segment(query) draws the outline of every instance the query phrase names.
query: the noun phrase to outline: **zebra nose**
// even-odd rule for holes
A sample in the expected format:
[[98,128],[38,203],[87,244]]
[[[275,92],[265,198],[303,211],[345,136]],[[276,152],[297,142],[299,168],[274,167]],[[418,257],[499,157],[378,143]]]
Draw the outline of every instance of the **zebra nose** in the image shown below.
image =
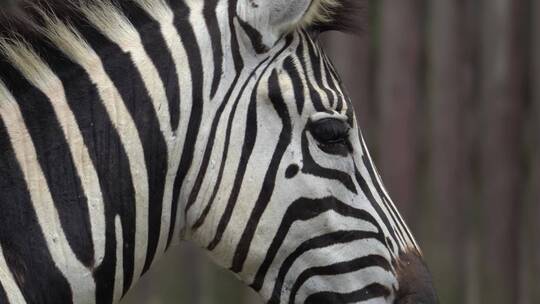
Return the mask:
[[399,286],[394,304],[438,304],[439,302],[433,283],[431,275],[420,254],[414,251],[401,255],[396,269]]

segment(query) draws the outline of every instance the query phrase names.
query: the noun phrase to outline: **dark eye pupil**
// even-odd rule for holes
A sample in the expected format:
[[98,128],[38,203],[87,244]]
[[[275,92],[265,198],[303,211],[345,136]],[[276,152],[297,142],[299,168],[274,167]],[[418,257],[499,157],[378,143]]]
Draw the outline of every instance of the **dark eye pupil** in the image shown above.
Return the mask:
[[312,134],[319,142],[324,143],[336,143],[344,141],[348,134],[349,128],[348,124],[340,120],[334,119],[323,119],[312,124],[310,130]]

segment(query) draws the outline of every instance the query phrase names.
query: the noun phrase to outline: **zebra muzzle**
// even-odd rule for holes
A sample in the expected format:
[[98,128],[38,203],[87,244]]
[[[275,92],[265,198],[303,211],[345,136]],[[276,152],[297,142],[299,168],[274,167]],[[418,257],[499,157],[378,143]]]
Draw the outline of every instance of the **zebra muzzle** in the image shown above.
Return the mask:
[[399,289],[396,294],[395,304],[438,304],[439,302],[433,283],[432,277],[420,254],[416,252],[409,252],[400,256],[399,264],[396,268],[399,285]]

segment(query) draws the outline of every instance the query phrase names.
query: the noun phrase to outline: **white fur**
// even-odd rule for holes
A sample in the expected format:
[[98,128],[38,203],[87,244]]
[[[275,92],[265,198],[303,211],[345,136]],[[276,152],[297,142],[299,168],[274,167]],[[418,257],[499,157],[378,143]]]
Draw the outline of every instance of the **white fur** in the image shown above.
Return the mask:
[[[57,267],[70,284],[73,295],[73,303],[95,303],[93,296],[95,288],[92,271],[79,262],[71,248],[62,227],[59,216],[52,197],[45,177],[39,163],[37,153],[18,106],[14,98],[9,92],[4,84],[0,82],[0,100],[3,100],[0,110],[0,118],[4,121],[17,160],[21,168],[33,205],[40,227],[47,227],[42,231],[49,251]],[[9,111],[4,110],[9,107]]]
[[[190,100],[192,97],[191,71],[186,68],[189,64],[187,55],[181,37],[173,23],[174,19],[174,13],[164,0],[135,0],[136,3],[160,24],[162,34],[168,49],[172,57],[179,81],[179,90],[180,102]],[[184,117],[189,117],[190,110],[187,106],[181,109],[181,114],[178,130],[168,144],[168,148],[169,161],[164,190],[162,217],[159,242],[158,240],[157,254],[164,252],[166,246],[171,220],[172,194],[174,182],[182,154],[182,149],[185,138],[185,132],[180,132],[187,129],[188,119],[181,119]],[[176,226],[182,226],[181,224]]]
[[116,247],[116,256],[115,275],[114,286],[113,303],[119,302],[123,294],[124,281],[123,262],[123,249],[124,245],[123,238],[123,231],[120,217],[117,215],[115,218],[115,225]]
[[[364,288],[373,283],[377,283],[397,288],[398,284],[393,274],[378,267],[368,267],[357,271],[338,275],[319,276],[315,276],[306,281],[296,296],[296,303],[304,303],[307,298],[314,293],[329,291],[342,294],[352,293]],[[394,303],[393,296],[386,298],[381,297],[372,299],[370,303],[386,304],[387,303]],[[367,281],[360,281],[356,278],[367,278]],[[325,286],[323,282],[327,282],[331,284]],[[363,301],[358,303],[366,304],[367,303]]]
[[[359,231],[377,232],[377,228],[368,222],[351,217],[343,217],[332,211],[328,211],[317,216],[317,217],[307,221],[298,221],[291,226],[290,232],[283,243],[298,244],[298,246],[309,239],[329,233],[330,228],[335,231],[340,229],[347,230],[353,230],[349,227],[354,227]],[[286,259],[296,248],[283,248],[278,253],[270,268],[262,290],[266,297],[270,297],[272,291],[281,266]],[[329,218],[334,220],[337,224],[337,226],[329,226]]]
[[[133,62],[139,72],[151,100],[159,121],[160,129],[166,140],[168,152],[172,152],[172,144],[174,135],[171,128],[168,101],[165,90],[157,69],[148,55],[145,50],[140,36],[137,30],[131,23],[113,4],[107,3],[97,3],[99,4],[83,8],[84,15],[92,22],[94,26],[115,43],[118,44],[123,51],[130,54]],[[142,231],[147,230],[148,222],[148,205],[144,206],[138,206],[138,210],[144,211],[136,214],[137,226],[144,225]],[[168,229],[162,229],[160,232],[161,248],[164,248],[164,244],[165,236],[168,235]],[[139,277],[142,270],[140,267],[136,267],[134,272],[135,278]],[[140,240],[147,243],[147,234],[140,236]],[[141,256],[145,256],[146,252],[140,252]],[[164,206],[169,206],[168,201]],[[157,252],[159,258],[161,252]],[[163,218],[163,210],[161,210]]]
[[[296,282],[296,280],[306,269],[314,267],[322,267],[337,263],[350,261],[363,256],[367,256],[371,254],[380,255],[385,258],[389,258],[386,249],[378,242],[371,239],[362,239],[350,243],[334,245],[309,251],[303,254],[301,258],[295,261],[286,276],[288,282]],[[303,303],[302,299],[315,290],[323,290],[328,289],[335,290],[352,288],[349,284],[342,286],[344,278],[355,284],[357,289],[370,284],[374,281],[378,281],[382,283],[389,282],[396,285],[396,281],[391,274],[381,269],[376,280],[371,276],[366,275],[363,270],[347,273],[336,277],[330,276],[326,276],[324,280],[319,277],[312,278],[304,283],[298,291],[297,297],[295,303]],[[282,300],[287,299],[290,295],[291,290],[284,289],[282,296]],[[311,284],[319,284],[315,287]],[[309,284],[310,280],[313,283]],[[286,303],[289,301],[282,301]]]
[[[269,74],[263,75],[260,87],[254,88],[255,80],[261,76],[262,68],[250,79],[250,74],[264,58],[274,56],[276,50],[281,49],[284,34],[294,29],[330,19],[332,9],[340,5],[338,0],[239,0],[236,9],[240,18],[261,32],[263,41],[269,48],[268,54],[258,55],[240,42],[240,53],[245,63],[239,83],[249,82],[242,95],[239,87],[234,88],[230,100],[224,100],[224,96],[235,75],[230,45],[223,44],[224,67],[219,88],[214,100],[210,100],[209,93],[214,63],[208,31],[201,17],[203,0],[186,0],[191,10],[189,21],[195,30],[195,36],[203,54],[204,86],[204,106],[200,132],[195,142],[185,142],[185,132],[193,108],[191,87],[192,77],[182,39],[173,23],[173,13],[165,0],[133,0],[159,23],[168,49],[171,53],[180,82],[181,112],[179,130],[176,134],[170,128],[165,91],[155,67],[144,50],[137,31],[129,21],[111,4],[92,4],[81,9],[93,25],[132,56],[153,101],[163,133],[167,139],[168,151],[170,156],[165,188],[161,230],[156,257],[164,250],[169,225],[173,184],[184,145],[195,145],[195,152],[191,167],[181,188],[179,209],[174,237],[180,235],[186,220],[192,225],[208,201],[216,181],[220,162],[224,162],[224,174],[212,209],[202,227],[192,234],[189,228],[185,236],[206,247],[214,235],[233,186],[243,146],[247,108],[252,92],[256,90],[258,131],[256,141],[233,214],[221,241],[211,254],[220,265],[229,267],[237,244],[243,232],[263,183],[282,126],[281,121],[270,101],[267,83]],[[313,67],[307,61],[305,69],[297,63],[304,91],[305,105],[303,112],[298,116],[291,79],[284,73],[279,75],[280,86],[293,123],[292,140],[282,160],[277,174],[276,187],[255,234],[242,271],[239,275],[244,281],[251,282],[290,203],[299,197],[318,198],[333,196],[373,215],[388,236],[391,230],[401,232],[404,237],[394,240],[399,247],[415,247],[414,240],[410,240],[399,220],[391,218],[393,207],[386,193],[379,197],[373,183],[381,183],[378,175],[372,182],[361,158],[365,150],[356,128],[351,136],[356,152],[352,157],[330,156],[320,151],[314,139],[308,135],[310,151],[317,163],[324,167],[349,171],[354,160],[391,224],[386,228],[363,193],[353,194],[340,182],[302,173],[286,181],[283,177],[288,164],[296,164],[302,167],[301,137],[307,121],[331,114],[315,114],[306,83],[311,82],[327,108],[331,108],[324,92],[314,80]],[[46,36],[74,61],[83,67],[96,87],[124,147],[130,163],[136,194],[136,233],[134,283],[138,278],[146,255],[147,241],[148,184],[142,146],[134,123],[119,93],[104,70],[102,61],[76,31],[52,17],[44,30]],[[297,245],[306,239],[325,232],[348,228],[369,231],[374,229],[368,223],[341,216],[333,212],[326,212],[315,219],[294,224],[264,282],[262,293],[267,296],[271,290],[278,266]],[[398,252],[389,252],[381,243],[366,240],[308,252],[297,261],[288,277],[288,284],[307,266],[325,265],[372,252],[388,257]],[[208,169],[204,176],[197,201],[186,216],[182,207],[191,191],[201,165],[211,123],[221,102],[228,102],[220,119]],[[119,299],[123,288],[122,239],[122,227],[118,216],[115,220],[115,232],[118,241],[114,299]],[[347,291],[347,279],[368,281],[363,273],[359,272],[324,281],[312,279],[305,286],[317,284],[327,287],[337,284]],[[233,132],[226,161],[222,159],[227,122],[231,113],[231,106],[238,96],[240,102],[233,121]],[[228,16],[219,13],[218,20],[224,41],[230,41]],[[330,86],[334,96],[344,95],[330,74],[323,76],[323,85]],[[298,34],[294,34],[294,41],[281,57],[290,55],[301,41]],[[221,0],[218,6],[221,12],[227,12],[228,0]],[[243,32],[239,28],[239,20],[233,21],[241,42]],[[342,111],[331,116],[343,120],[347,104]],[[269,73],[275,68],[281,73],[281,66],[270,67]],[[310,56],[305,47],[304,57]],[[382,203],[386,198],[389,207]]]
[[339,0],[312,0],[312,4],[310,8],[307,12],[303,17],[300,25],[304,27],[320,22],[329,22],[332,18],[332,11],[341,5]]
[[259,31],[263,36],[263,41],[267,46],[271,46],[286,32],[299,27],[307,27],[315,23],[332,21],[332,12],[341,5],[340,0],[274,0],[270,1],[264,0],[239,0],[237,6],[237,10],[238,16]]
[[56,22],[52,22],[47,31],[49,39],[59,47],[67,56],[80,65],[88,74],[91,80],[95,84],[100,97],[105,107],[113,125],[116,129],[128,157],[130,166],[130,170],[133,176],[133,183],[135,194],[136,222],[134,279],[140,276],[146,258],[148,231],[147,233],[148,195],[148,185],[146,164],[142,147],[135,124],[120,94],[105,71],[102,61],[94,51],[74,29],[70,29],[66,25]]
[[19,69],[26,79],[47,96],[55,112],[57,118],[61,126],[70,149],[71,154],[74,160],[74,164],[79,176],[84,194],[88,201],[88,211],[89,211],[95,259],[95,263],[99,265],[104,257],[105,247],[105,227],[104,204],[98,176],[78,125],[74,114],[71,110],[67,100],[62,82],[46,64],[33,52],[22,44],[16,42],[12,47],[8,47],[9,44],[3,44],[3,50],[9,60]]
[[3,250],[0,245],[0,285],[3,286],[4,290],[8,291],[6,294],[9,303],[26,304],[24,297],[11,272],[4,257]]
[[294,28],[301,22],[302,18],[309,8],[311,0],[274,0],[270,1],[264,0],[240,0],[237,4],[237,13],[240,19],[248,23],[254,28],[260,32],[262,36],[262,42],[268,47],[272,47],[280,38],[284,33]]

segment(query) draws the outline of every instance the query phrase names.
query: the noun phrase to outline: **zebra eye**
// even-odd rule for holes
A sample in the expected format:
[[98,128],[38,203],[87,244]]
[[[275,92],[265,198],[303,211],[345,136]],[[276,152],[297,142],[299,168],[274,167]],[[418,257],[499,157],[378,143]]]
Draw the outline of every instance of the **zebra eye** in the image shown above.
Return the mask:
[[313,137],[322,144],[338,144],[345,143],[349,133],[350,127],[348,123],[344,121],[338,119],[332,118],[326,118],[310,123],[309,130]]

